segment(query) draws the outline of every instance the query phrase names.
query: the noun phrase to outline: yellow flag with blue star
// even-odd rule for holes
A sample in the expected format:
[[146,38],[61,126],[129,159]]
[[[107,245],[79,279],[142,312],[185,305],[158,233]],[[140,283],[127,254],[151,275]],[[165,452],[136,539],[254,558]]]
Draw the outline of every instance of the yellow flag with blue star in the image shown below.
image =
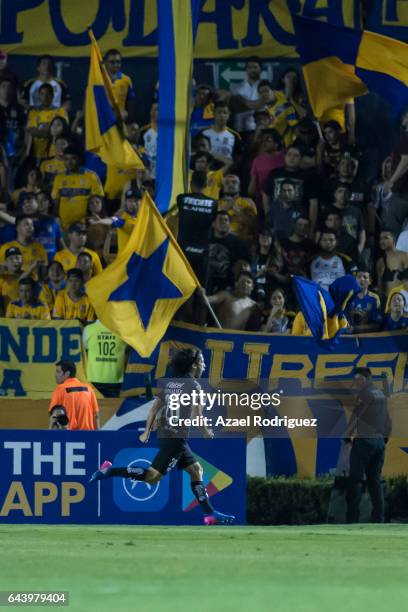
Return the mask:
[[98,156],[107,164],[122,168],[144,168],[142,161],[124,136],[120,128],[120,113],[110,78],[103,63],[101,53],[91,30],[88,31],[91,41],[91,53],[90,66],[85,103],[85,124],[86,150]]
[[159,212],[149,194],[145,192],[140,207],[134,228],[125,247],[111,265],[87,283],[86,290],[97,315],[103,324],[117,334],[143,357],[149,357],[163,336],[176,312],[180,307],[194,292],[200,284],[193,270]]

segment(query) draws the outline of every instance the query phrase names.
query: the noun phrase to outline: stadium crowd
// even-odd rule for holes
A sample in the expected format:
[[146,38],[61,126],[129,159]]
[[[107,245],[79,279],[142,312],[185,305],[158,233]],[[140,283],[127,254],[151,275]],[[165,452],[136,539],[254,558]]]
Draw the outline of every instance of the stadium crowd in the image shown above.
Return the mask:
[[[262,62],[253,56],[246,61],[246,79],[230,91],[216,90],[204,83],[193,84],[189,191],[177,198],[179,218],[178,241],[194,269],[223,328],[304,335],[311,333],[297,313],[298,308],[291,286],[291,275],[306,276],[327,290],[336,279],[348,273],[355,274],[361,290],[347,307],[350,334],[408,328],[408,112],[401,117],[401,141],[384,161],[378,177],[357,141],[353,101],[316,124],[308,113],[307,102],[296,67],[286,68],[275,85],[261,78]],[[114,259],[129,239],[145,189],[154,197],[156,172],[158,107],[157,91],[152,100],[149,124],[141,128],[131,77],[122,72],[120,52],[111,49],[103,57],[116,93],[128,139],[145,164],[145,170],[103,168],[103,182],[95,171],[95,161],[84,150],[84,112],[72,108],[69,87],[56,77],[54,59],[46,54],[38,59],[36,74],[24,84],[9,67],[7,53],[0,50],[0,315],[28,319],[78,319],[85,325],[97,319],[84,285]],[[200,293],[178,313],[178,318],[203,325],[213,323]]]

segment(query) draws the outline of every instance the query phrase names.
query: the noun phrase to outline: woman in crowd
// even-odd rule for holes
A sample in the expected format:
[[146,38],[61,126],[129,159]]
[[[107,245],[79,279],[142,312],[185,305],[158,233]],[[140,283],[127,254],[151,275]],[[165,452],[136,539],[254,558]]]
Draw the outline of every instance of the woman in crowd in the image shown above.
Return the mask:
[[390,308],[390,313],[385,316],[383,326],[383,331],[393,331],[407,329],[408,327],[408,317],[404,315],[404,311],[406,304],[405,298],[403,294],[399,293],[395,293],[391,299]]
[[288,315],[293,314],[287,312],[285,306],[286,298],[282,289],[275,289],[271,295],[270,302],[271,308],[265,323],[261,327],[261,331],[269,333],[289,333],[290,319]]
[[68,140],[70,137],[70,130],[69,125],[66,119],[62,117],[58,116],[52,120],[50,124],[49,135],[49,140],[47,150],[47,157],[50,158],[54,157],[56,152],[55,149],[55,142],[58,136],[65,136]]
[[16,190],[12,193],[11,198],[13,206],[15,207],[22,202],[26,194],[37,194],[42,191],[42,177],[41,173],[38,168],[32,168],[27,171],[25,178],[23,187]]

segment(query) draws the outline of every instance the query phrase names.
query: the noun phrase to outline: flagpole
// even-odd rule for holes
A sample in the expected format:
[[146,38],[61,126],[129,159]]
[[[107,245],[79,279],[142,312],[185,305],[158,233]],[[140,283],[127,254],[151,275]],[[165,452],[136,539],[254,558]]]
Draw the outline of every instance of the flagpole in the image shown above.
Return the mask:
[[222,329],[222,327],[219,320],[216,315],[208,299],[208,298],[203,291],[203,289],[201,286],[201,294],[207,307],[215,322],[217,328]]
[[[201,290],[201,295],[203,299],[205,304],[214,320],[216,327],[222,329],[222,326],[213,309],[205,293],[204,288],[200,286],[198,290]],[[162,217],[165,218],[170,214],[177,208],[178,208],[177,204],[176,204],[166,211],[167,212],[162,213]]]

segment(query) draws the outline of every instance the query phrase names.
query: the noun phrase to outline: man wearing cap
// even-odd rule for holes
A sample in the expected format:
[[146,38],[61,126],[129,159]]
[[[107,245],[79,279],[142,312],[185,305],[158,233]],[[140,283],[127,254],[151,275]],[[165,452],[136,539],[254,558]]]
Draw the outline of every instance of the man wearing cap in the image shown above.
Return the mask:
[[98,254],[94,251],[85,247],[87,236],[87,229],[85,225],[78,222],[76,222],[71,224],[68,230],[68,247],[57,252],[54,258],[54,261],[58,261],[63,267],[65,272],[75,267],[79,254],[86,252],[91,256],[93,264],[92,267],[92,275],[94,276],[102,271],[102,265]]
[[82,271],[76,267],[67,271],[67,276],[66,289],[57,294],[53,310],[53,318],[66,320],[77,319],[84,323],[93,322],[96,318],[94,310],[85,291]]
[[134,227],[139,209],[142,196],[141,191],[134,189],[130,189],[126,191],[123,209],[115,216],[102,218],[99,217],[90,219],[90,224],[95,225],[93,224],[111,225],[117,229],[118,247],[118,252],[122,251],[126,245],[130,235]]
[[68,146],[64,152],[64,160],[66,171],[64,174],[58,174],[54,179],[51,197],[52,197],[55,207],[55,215],[60,217],[63,229],[67,229],[72,223],[77,222],[86,217],[87,206],[90,195],[99,195],[103,197],[104,193],[102,185],[97,175],[93,172],[81,166],[83,159],[83,151],[74,146]]
[[[24,271],[22,266],[23,264],[23,258],[20,249],[15,247],[10,247],[5,254],[5,272],[0,275],[0,309],[4,314],[9,303],[19,298],[19,281],[25,278],[31,277],[31,269]],[[37,296],[42,303],[47,305],[51,308],[53,301],[52,292],[46,283],[36,283]]]
[[10,302],[6,310],[6,317],[20,319],[50,320],[51,318],[48,306],[46,305],[38,299],[38,289],[35,282],[32,278],[22,278],[19,282],[19,299]]
[[8,249],[12,247],[18,248],[22,255],[23,261],[23,270],[32,274],[35,279],[38,280],[39,268],[48,266],[48,259],[47,254],[43,246],[38,242],[34,240],[34,223],[32,218],[26,214],[16,218],[15,225],[16,225],[17,239],[3,244],[0,250],[0,263],[5,262],[5,254]]

